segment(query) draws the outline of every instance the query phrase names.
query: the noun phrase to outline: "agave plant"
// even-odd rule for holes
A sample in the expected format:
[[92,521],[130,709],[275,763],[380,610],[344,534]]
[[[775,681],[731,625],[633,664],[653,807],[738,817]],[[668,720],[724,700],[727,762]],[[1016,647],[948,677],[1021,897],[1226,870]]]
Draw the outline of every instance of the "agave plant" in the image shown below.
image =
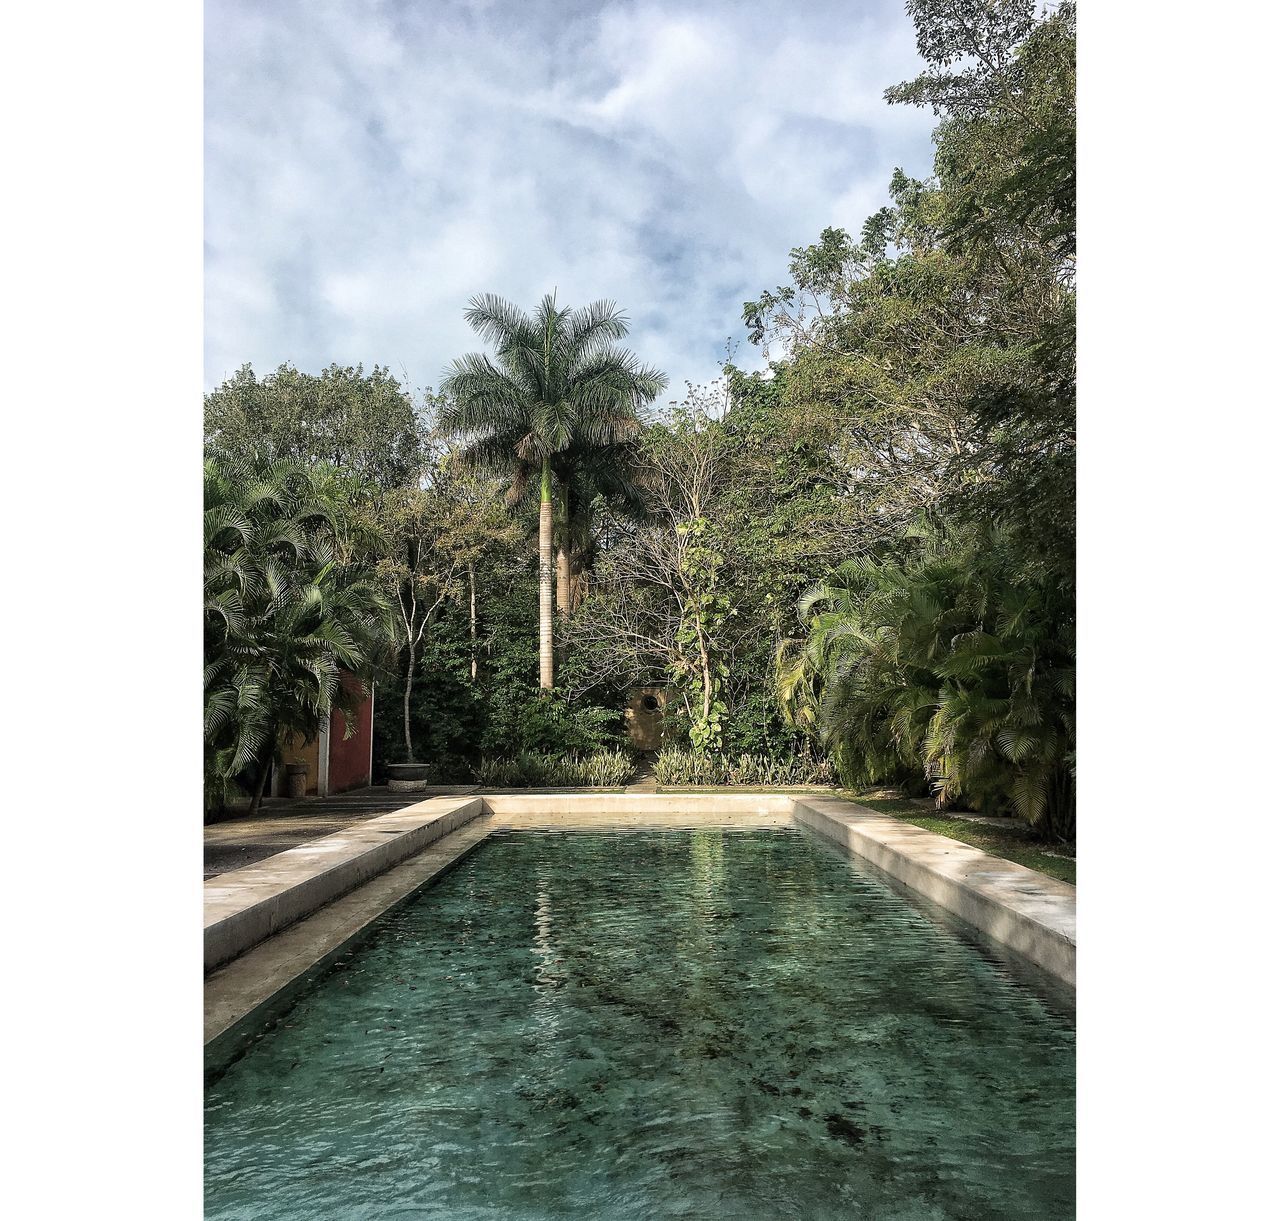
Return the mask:
[[330,468],[310,468],[292,463],[253,464],[213,454],[205,462],[204,562],[205,738],[207,780],[218,803],[246,772],[254,774],[253,808],[260,802],[268,766],[284,739],[295,733],[311,739],[335,705],[348,714],[348,733],[367,679],[390,634],[388,601],[351,554],[362,528],[338,476]]
[[1074,624],[1069,602],[1044,577],[1020,569],[1004,535],[997,529],[961,534],[922,526],[914,530],[904,559],[859,558],[845,563],[803,598],[798,608],[808,635],[781,648],[777,668],[778,693],[792,723],[812,729],[831,750],[843,782],[854,785],[901,779],[906,772],[925,775],[941,805],[965,801],[977,808],[1015,812],[1031,824],[1064,838],[1074,834]]

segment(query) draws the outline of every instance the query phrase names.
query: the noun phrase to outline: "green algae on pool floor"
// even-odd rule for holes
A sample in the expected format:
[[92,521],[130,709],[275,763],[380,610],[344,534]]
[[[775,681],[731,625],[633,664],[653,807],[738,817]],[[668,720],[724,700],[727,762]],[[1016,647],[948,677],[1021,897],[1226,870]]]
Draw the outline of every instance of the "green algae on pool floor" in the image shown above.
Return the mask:
[[1069,1218],[1074,1208],[1074,1035],[1069,1012],[887,885],[797,830],[627,833],[518,833],[496,836],[443,880],[379,922],[379,930],[206,1091],[206,1217],[274,1220],[310,1218],[836,1218]]

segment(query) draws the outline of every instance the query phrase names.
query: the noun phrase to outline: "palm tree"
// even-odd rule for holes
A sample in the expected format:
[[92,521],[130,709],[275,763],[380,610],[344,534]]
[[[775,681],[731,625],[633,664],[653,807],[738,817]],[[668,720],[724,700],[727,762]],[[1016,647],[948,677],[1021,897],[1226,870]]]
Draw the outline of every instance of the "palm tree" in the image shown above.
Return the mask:
[[847,561],[802,598],[798,610],[808,636],[784,644],[778,656],[778,691],[790,720],[816,732],[832,752],[843,782],[852,786],[897,780],[911,774],[928,780],[941,806],[963,799],[976,808],[1014,812],[1048,834],[1068,840],[1074,837],[1075,763],[1074,690],[1074,626],[1070,604],[1056,583],[1034,570],[1024,570],[1006,533],[996,526],[967,532],[920,525],[908,532],[913,547],[903,558],[858,558]]
[[539,683],[544,690],[555,685],[552,629],[555,472],[576,453],[586,456],[624,442],[639,431],[638,411],[666,386],[666,377],[654,368],[640,365],[632,353],[614,345],[628,333],[628,322],[612,301],[598,301],[578,310],[557,307],[554,293],[545,296],[532,316],[495,294],[474,297],[465,315],[469,324],[494,350],[494,357],[471,352],[449,366],[440,389],[448,400],[439,420],[444,430],[462,438],[466,456],[478,465],[503,471],[511,480],[510,498],[517,501],[536,479],[539,493]]
[[575,447],[558,456],[552,467],[560,483],[561,501],[556,533],[556,606],[561,613],[571,614],[583,600],[586,574],[593,568],[598,552],[595,526],[598,512],[606,508],[618,518],[639,521],[644,520],[646,509],[641,482],[641,450],[636,438],[588,451]]
[[236,788],[238,778],[253,771],[253,810],[261,800],[267,772],[283,741],[293,733],[312,739],[334,706],[347,713],[348,733],[364,689],[343,680],[346,675],[368,681],[390,635],[388,602],[350,548],[370,542],[333,467],[309,468],[293,462],[251,463],[214,453],[205,462],[204,565],[205,736],[207,798],[219,805]]

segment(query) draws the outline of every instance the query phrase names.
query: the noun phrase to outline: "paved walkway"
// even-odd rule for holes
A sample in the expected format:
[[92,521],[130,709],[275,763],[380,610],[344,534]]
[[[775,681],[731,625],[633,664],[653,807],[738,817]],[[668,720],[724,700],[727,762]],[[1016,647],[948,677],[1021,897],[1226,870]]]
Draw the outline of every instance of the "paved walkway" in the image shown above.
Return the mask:
[[[432,793],[392,793],[384,786],[364,788],[322,799],[268,799],[255,817],[237,816],[204,827],[204,875],[206,879],[253,863],[300,844],[331,834],[355,823],[403,808],[429,797]],[[476,786],[464,786],[460,792]]]

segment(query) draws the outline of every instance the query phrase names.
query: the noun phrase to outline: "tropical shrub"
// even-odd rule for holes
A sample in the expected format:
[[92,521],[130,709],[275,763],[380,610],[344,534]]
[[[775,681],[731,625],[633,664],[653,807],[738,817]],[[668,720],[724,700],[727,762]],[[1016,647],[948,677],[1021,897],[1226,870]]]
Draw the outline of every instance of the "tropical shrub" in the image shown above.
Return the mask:
[[545,693],[509,688],[493,691],[487,724],[481,744],[483,753],[494,757],[515,751],[562,755],[585,755],[617,747],[622,714],[618,710],[571,702],[558,692]]
[[619,748],[585,755],[559,755],[547,752],[522,751],[514,756],[481,759],[474,770],[477,781],[485,787],[618,787],[627,783],[634,772],[633,759]]
[[349,725],[390,634],[389,606],[356,554],[365,526],[350,510],[347,483],[329,467],[305,467],[289,462],[253,462],[214,454],[206,458],[204,476],[204,723],[206,808],[222,805],[245,777],[252,777],[254,806],[261,798],[267,769],[287,736],[314,737],[334,706],[346,713]]
[[794,722],[811,728],[832,754],[843,783],[852,786],[896,780],[905,772],[923,773],[941,806],[964,801],[974,808],[1019,815],[1031,824],[1062,838],[1074,835],[1074,619],[1068,595],[1035,568],[1024,571],[1003,530],[943,530],[921,526],[911,532],[905,558],[862,558],[846,562],[801,601],[799,611],[809,635],[781,649],[778,671],[779,693]]
[[834,778],[833,768],[828,760],[806,753],[789,757],[776,757],[760,754],[743,754],[732,756],[667,747],[655,759],[655,777],[658,784],[665,786],[709,786],[732,785],[758,787],[831,784]]
[[723,757],[715,754],[668,747],[659,752],[655,759],[655,780],[660,785],[716,785],[724,783]]

